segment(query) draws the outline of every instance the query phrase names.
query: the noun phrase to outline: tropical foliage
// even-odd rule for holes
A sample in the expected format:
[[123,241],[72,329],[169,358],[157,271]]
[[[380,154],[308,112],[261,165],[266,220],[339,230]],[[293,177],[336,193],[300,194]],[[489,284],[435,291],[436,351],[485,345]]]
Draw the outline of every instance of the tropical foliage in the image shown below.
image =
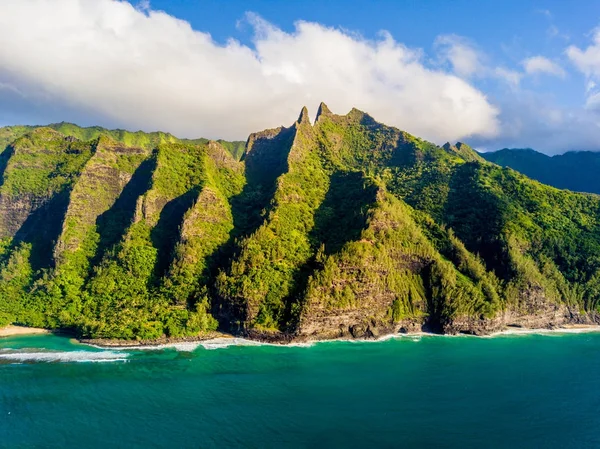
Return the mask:
[[194,336],[217,329],[272,334],[334,336],[359,329],[395,329],[409,322],[440,331],[465,330],[464,323],[491,320],[508,311],[526,316],[546,306],[565,307],[576,313],[595,312],[600,305],[600,197],[555,189],[486,161],[465,144],[437,146],[381,123],[355,109],[345,116],[334,115],[323,104],[313,126],[304,110],[293,126],[251,134],[243,153],[240,142],[184,141],[163,133],[136,133],[79,127],[64,123],[42,128],[18,127],[0,128],[0,144],[7,147],[0,155],[0,325],[11,323],[71,329],[86,337],[137,339]]

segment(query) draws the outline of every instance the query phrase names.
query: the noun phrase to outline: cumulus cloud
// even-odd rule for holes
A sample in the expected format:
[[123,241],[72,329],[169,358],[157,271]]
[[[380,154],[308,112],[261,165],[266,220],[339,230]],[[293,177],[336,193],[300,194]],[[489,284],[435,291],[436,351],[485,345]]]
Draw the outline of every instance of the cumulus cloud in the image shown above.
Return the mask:
[[521,90],[513,95],[508,95],[497,101],[501,111],[500,118],[502,125],[502,133],[495,138],[487,139],[474,139],[468,143],[481,150],[491,151],[503,148],[532,148],[548,154],[559,154],[568,151],[576,151],[585,150],[598,151],[600,139],[600,129],[596,115],[587,109],[581,108],[569,108],[557,106],[551,99],[541,94],[525,90]]
[[520,72],[500,66],[494,66],[490,64],[489,57],[473,43],[464,37],[458,35],[452,34],[450,35],[441,35],[437,37],[434,43],[434,47],[442,64],[449,63],[453,71],[456,75],[467,79],[471,78],[476,79],[490,79],[503,82],[513,88],[517,88],[523,76]]
[[593,43],[583,50],[576,46],[572,45],[567,48],[566,54],[573,64],[582,72],[587,76],[592,77],[600,77],[600,30],[596,30],[593,36]]
[[526,73],[530,75],[539,74],[543,74],[556,76],[562,78],[566,77],[566,73],[562,67],[558,64],[545,57],[541,56],[533,56],[526,59],[522,61],[522,65],[523,65]]
[[598,90],[598,81],[600,81],[600,29],[597,29],[593,35],[592,42],[587,48],[583,49],[573,45],[569,46],[565,53],[575,67],[587,77],[586,86],[586,93],[587,97],[585,106],[588,111],[600,112],[600,93]]
[[463,37],[453,34],[451,35],[442,35],[437,37],[435,41],[435,46],[440,54],[441,58],[451,64],[455,73],[464,77],[470,77],[485,70],[482,60],[484,56],[481,52],[476,49],[473,44]]
[[[247,18],[254,31],[253,43],[250,47],[232,39],[220,46],[206,33],[192,29],[189,23],[159,11],[153,11],[144,0],[136,5],[114,0],[4,0],[0,4],[0,42],[11,44],[0,46],[0,95],[0,111],[5,117],[13,112],[15,98],[41,116],[57,120],[89,121],[145,130],[162,129],[184,137],[204,136],[213,138],[244,139],[250,132],[293,122],[303,104],[315,110],[320,101],[326,101],[332,110],[342,113],[353,107],[366,110],[378,119],[434,141],[454,140],[471,136],[492,137],[498,133],[497,110],[480,91],[459,77],[441,70],[426,67],[419,50],[408,48],[384,32],[377,40],[369,40],[342,30],[302,21],[296,23],[294,32],[285,32],[254,15]],[[2,92],[12,88],[10,105]],[[67,111],[68,117],[55,117],[59,111]]]

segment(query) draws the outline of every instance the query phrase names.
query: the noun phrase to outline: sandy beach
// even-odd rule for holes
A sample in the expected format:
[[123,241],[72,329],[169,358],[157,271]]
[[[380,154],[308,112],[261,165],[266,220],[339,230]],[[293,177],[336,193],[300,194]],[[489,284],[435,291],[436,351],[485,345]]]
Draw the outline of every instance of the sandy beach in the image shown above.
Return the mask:
[[525,328],[508,328],[504,330],[490,334],[490,336],[529,334],[538,334],[561,333],[569,334],[570,333],[581,333],[600,332],[600,326],[596,325],[585,325],[573,324],[571,325],[565,325],[561,327],[550,329],[541,328],[537,329]]
[[21,335],[41,334],[50,333],[50,331],[46,329],[18,326],[11,325],[4,327],[0,328],[0,337],[5,337]]

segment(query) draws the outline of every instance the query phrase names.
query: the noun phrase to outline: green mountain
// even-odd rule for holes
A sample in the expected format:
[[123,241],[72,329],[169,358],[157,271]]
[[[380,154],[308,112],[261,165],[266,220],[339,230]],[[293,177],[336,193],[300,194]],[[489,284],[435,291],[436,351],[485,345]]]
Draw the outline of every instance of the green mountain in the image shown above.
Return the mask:
[[509,326],[542,327],[597,322],[600,299],[600,197],[555,189],[487,161],[465,144],[437,146],[379,122],[355,108],[344,116],[334,114],[322,103],[312,125],[304,108],[295,124],[251,134],[240,161],[235,156],[235,145],[204,140],[184,141],[160,134],[120,134],[98,128],[32,128],[15,138],[0,156],[0,322],[73,330],[82,337],[149,340],[203,336],[217,329],[266,340],[365,337],[424,329],[447,333],[489,333]]
[[551,157],[530,149],[503,149],[498,151],[486,153],[481,153],[481,157],[498,165],[510,167],[538,181],[558,188],[581,192],[588,192],[600,194],[600,178],[598,174],[600,170],[600,153],[587,151],[575,152],[569,152]]
[[[27,125],[0,127],[0,153],[10,145],[14,140],[25,135],[38,128],[49,128],[59,132],[66,136],[73,137],[79,140],[87,141],[96,139],[101,136],[108,137],[127,146],[151,149],[162,143],[172,143],[181,142],[195,144],[203,144],[208,142],[208,139],[201,138],[197,139],[180,139],[168,133],[160,132],[156,132],[146,133],[141,131],[133,132],[119,129],[111,130],[96,126],[90,127],[81,127],[71,123],[63,122],[41,126],[31,126]],[[245,142],[239,141],[232,141],[216,140],[233,155],[236,160],[240,159],[244,151],[245,146]]]

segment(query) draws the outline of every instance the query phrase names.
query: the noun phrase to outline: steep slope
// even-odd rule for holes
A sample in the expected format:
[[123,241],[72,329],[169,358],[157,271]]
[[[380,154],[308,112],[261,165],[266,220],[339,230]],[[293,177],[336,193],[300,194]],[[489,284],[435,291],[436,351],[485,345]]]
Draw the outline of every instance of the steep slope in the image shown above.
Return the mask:
[[[86,163],[82,169],[70,192],[67,210],[62,223],[62,231],[54,246],[53,255],[54,268],[48,280],[39,284],[34,300],[38,307],[43,307],[45,317],[54,317],[45,323],[56,327],[74,324],[82,311],[82,290],[94,263],[99,261],[103,252],[119,238],[128,222],[126,217],[128,207],[131,215],[131,194],[123,189],[130,185],[128,190],[146,188],[148,181],[140,180],[140,167],[149,156],[149,151],[139,148],[125,146],[106,137],[101,136],[97,139],[93,155]],[[119,199],[119,219],[103,220],[115,206]],[[130,206],[125,205],[128,195]],[[131,180],[137,172],[136,179]]]
[[207,154],[204,160],[204,174],[200,192],[194,203],[185,214],[181,227],[179,239],[174,249],[173,260],[162,286],[161,294],[166,296],[171,303],[186,306],[201,303],[209,305],[208,290],[214,270],[227,250],[226,245],[230,241],[234,226],[234,218],[230,202],[233,197],[241,194],[244,184],[243,165],[233,160],[222,146],[215,142],[210,142],[206,148]]
[[[484,274],[469,280],[450,264],[442,262],[432,243],[424,239],[422,245],[429,245],[429,256],[406,254],[391,271],[389,280],[396,279],[396,286],[379,297],[376,292],[387,285],[381,269],[392,257],[385,251],[404,239],[415,239],[413,234],[390,235],[376,231],[377,238],[364,238],[382,227],[396,228],[408,220],[418,230],[412,219],[400,216],[388,222],[380,218],[384,210],[411,210],[386,192],[382,179],[392,176],[389,169],[412,168],[416,165],[432,166],[466,162],[444,150],[393,128],[383,126],[364,113],[354,109],[347,116],[337,116],[321,105],[314,127],[310,126],[304,109],[299,120],[292,128],[294,139],[272,150],[276,154],[287,154],[287,167],[277,180],[277,186],[264,223],[240,244],[240,252],[228,271],[220,274],[217,286],[221,300],[238,305],[237,322],[252,335],[257,333],[263,338],[281,333],[303,336],[365,335],[357,330],[373,316],[371,328],[377,327],[388,331],[401,321],[399,309],[407,307],[407,291],[421,292],[422,306],[409,317],[422,325],[426,317],[432,317],[430,327],[440,329],[440,321],[450,318],[439,310],[451,307],[441,301],[450,299],[449,290],[438,287],[443,283],[458,284],[452,295],[473,296],[472,303],[498,300],[495,290],[486,294],[474,287],[474,282],[481,283],[488,278]],[[370,253],[365,249],[355,253],[357,247],[365,247],[365,241],[370,241],[378,250]],[[474,306],[475,313],[492,314],[490,307]],[[416,259],[407,264],[418,271],[407,274],[405,267],[405,259]],[[385,284],[374,287],[370,283],[380,281]],[[343,267],[352,266],[347,272]]]
[[457,272],[448,261],[443,260],[414,221],[411,209],[380,188],[377,195],[377,202],[371,207],[366,226],[359,239],[346,243],[340,251],[329,256],[317,255],[318,268],[309,280],[299,331],[300,335],[310,338],[334,338],[347,335],[354,337],[376,337],[384,333],[406,330],[420,330],[424,322],[430,324],[429,330],[439,330],[439,319],[447,312],[440,309],[452,307],[467,295],[477,313],[487,313],[485,300],[468,279]]
[[[322,103],[312,125],[305,107],[294,124],[250,135],[240,162],[231,155],[233,146],[201,140],[195,143],[142,134],[118,140],[94,129],[72,131],[87,141],[46,128],[35,129],[14,141],[0,157],[0,322],[69,328],[86,337],[149,340],[203,336],[217,328],[261,339],[276,340],[351,337],[360,338],[420,329],[449,333],[488,333],[509,326],[543,327],[600,321],[600,197],[555,189],[488,162],[465,144],[438,146],[382,124],[355,108],[346,115],[335,115]],[[67,134],[71,125],[59,124]]]
[[[0,258],[0,317],[3,321],[46,327],[76,327],[84,335],[99,336],[151,338],[164,334],[177,335],[193,329],[193,333],[216,326],[210,316],[205,291],[203,299],[198,292],[207,286],[200,278],[213,265],[217,250],[230,239],[233,223],[229,199],[240,192],[244,184],[243,168],[219,143],[207,141],[200,145],[177,143],[160,144],[152,154],[147,149],[127,146],[102,135],[90,142],[83,142],[43,127],[15,141],[7,151],[0,197],[0,202],[5,206],[0,215],[3,235]],[[184,292],[190,297],[186,303]]]
[[[168,301],[164,296],[155,294],[162,277],[167,273],[186,213],[198,199],[206,176],[206,145],[161,144],[153,154],[153,169],[149,189],[137,199],[133,221],[113,251],[108,252],[96,269],[87,286],[88,297],[86,301],[85,333],[95,337],[116,336],[122,338],[156,338],[163,334],[165,324],[170,320],[181,320],[176,311],[172,310]],[[188,315],[184,313],[183,321],[187,323]]]
[[35,279],[39,277],[42,270],[51,266],[53,247],[61,232],[61,224],[68,208],[70,191],[86,163],[92,156],[96,147],[96,142],[79,142],[47,128],[40,128],[14,141],[0,157],[3,161],[0,191],[0,237],[2,244],[0,271],[0,322],[23,321],[24,314],[40,315],[37,303],[34,307],[27,307],[28,293]]
[[35,127],[23,125],[21,126],[12,126],[0,127],[0,154],[13,142],[24,135],[32,131]]
[[[290,319],[293,297],[300,292],[302,269],[311,257],[312,249],[309,233],[314,226],[314,213],[324,198],[327,188],[328,180],[318,156],[318,149],[305,108],[289,132],[294,136],[292,141],[283,142],[282,148],[268,148],[263,157],[273,161],[286,154],[287,170],[276,180],[276,187],[264,223],[254,232],[241,242],[239,255],[234,260],[227,274],[223,273],[219,276],[218,292],[221,296],[241,310],[241,318],[245,325],[258,330],[274,330],[285,329]],[[260,160],[251,162],[262,164]],[[269,149],[277,154],[269,153]]]
[[[342,170],[366,169],[378,185],[374,198],[363,203],[368,209],[366,220],[354,221],[355,225],[362,223],[362,231],[348,240],[337,253],[317,255],[315,270],[309,280],[298,332],[303,337],[331,338],[348,335],[356,337],[373,336],[402,329],[414,330],[424,325],[430,330],[447,331],[454,317],[462,314],[492,317],[498,305],[498,296],[493,286],[496,282],[493,274],[487,274],[477,259],[467,251],[446,231],[426,216],[415,211],[401,200],[387,192],[386,183],[393,187],[401,180],[408,197],[415,200],[415,205],[424,208],[428,206],[435,212],[440,198],[447,194],[447,186],[444,181],[448,180],[453,166],[465,162],[446,148],[442,149],[395,129],[379,124],[366,114],[353,110],[346,116],[336,116],[322,106],[315,128],[326,148],[325,156]],[[440,252],[441,245],[462,256],[452,265]],[[426,194],[416,194],[416,181],[425,186]],[[434,233],[438,234],[435,240],[429,236]]]
[[551,157],[530,149],[504,149],[495,152],[481,153],[481,157],[500,166],[510,167],[533,179],[558,188],[581,192],[600,193],[600,179],[597,174],[600,169],[600,153],[594,152],[569,152]]
[[51,263],[52,246],[60,234],[60,228],[68,203],[69,192],[85,164],[95,150],[96,142],[79,142],[46,128],[40,128],[16,140],[2,156],[4,160],[0,193],[0,238],[14,246],[24,243],[32,244],[32,262],[36,268],[41,268]]

